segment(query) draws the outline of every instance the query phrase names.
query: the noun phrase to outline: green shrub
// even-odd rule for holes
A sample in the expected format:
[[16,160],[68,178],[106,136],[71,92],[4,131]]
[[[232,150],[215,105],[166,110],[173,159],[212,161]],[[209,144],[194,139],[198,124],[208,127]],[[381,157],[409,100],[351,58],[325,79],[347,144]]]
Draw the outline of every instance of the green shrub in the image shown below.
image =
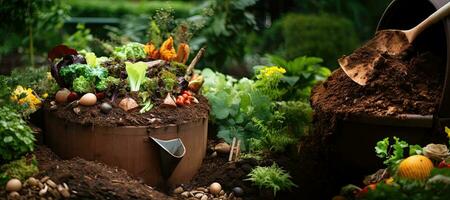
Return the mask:
[[325,61],[325,65],[330,66],[337,66],[336,60],[344,54],[350,53],[359,44],[354,27],[350,21],[342,17],[327,15],[314,15],[288,14],[277,22],[269,29],[264,34],[263,50],[267,52],[278,53],[289,59],[295,58],[301,55],[322,57]]
[[34,147],[34,143],[35,139],[32,130],[22,118],[21,115],[14,110],[8,107],[4,106],[0,108],[0,162],[12,160],[18,158],[24,154],[28,152],[33,151]]
[[7,164],[0,166],[0,185],[2,185],[12,178],[16,178],[22,181],[24,181],[31,176],[32,176],[38,173],[39,171],[37,166],[37,162],[35,157],[33,156],[32,158],[28,159],[26,157],[22,157],[21,159],[13,161]]
[[71,7],[70,16],[75,17],[122,17],[126,15],[140,15],[145,14],[150,15],[159,9],[165,9],[170,8],[175,10],[177,17],[184,17],[188,16],[190,11],[194,6],[194,4],[186,2],[166,1],[118,1],[90,0],[72,0],[67,2]]
[[41,97],[44,98],[47,96],[52,96],[60,89],[56,82],[51,76],[47,67],[26,67],[24,68],[17,68],[12,71],[10,77],[11,81],[11,85],[20,85],[24,87],[31,88]]
[[282,169],[274,163],[269,167],[263,167],[259,166],[253,169],[248,175],[249,178],[244,180],[252,181],[254,185],[258,186],[261,190],[263,188],[266,189],[271,189],[275,196],[278,191],[289,189],[297,186],[290,180],[291,176],[286,171]]

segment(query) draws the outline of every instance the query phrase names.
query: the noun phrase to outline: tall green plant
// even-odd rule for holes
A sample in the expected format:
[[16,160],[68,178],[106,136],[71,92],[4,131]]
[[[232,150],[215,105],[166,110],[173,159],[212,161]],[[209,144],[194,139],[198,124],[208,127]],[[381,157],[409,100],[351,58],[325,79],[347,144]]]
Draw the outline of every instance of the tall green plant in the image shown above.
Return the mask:
[[255,5],[258,0],[208,0],[198,7],[198,9],[194,12],[197,14],[187,20],[203,23],[205,27],[199,33],[197,37],[193,38],[191,44],[194,50],[206,45],[208,48],[208,52],[205,56],[208,65],[213,66],[223,66],[227,61],[234,60],[242,62],[245,53],[244,48],[247,38],[245,33],[251,32],[257,30],[255,17],[250,10],[251,6]]
[[[2,45],[10,46],[6,49],[2,49],[0,53],[6,54],[21,47],[26,47],[28,53],[31,66],[35,65],[35,46],[46,48],[47,49],[56,44],[49,44],[58,34],[58,30],[62,27],[64,21],[67,17],[66,12],[68,8],[58,0],[15,0],[11,1],[5,0],[0,0],[0,19],[2,22],[0,26],[0,35],[2,39]],[[18,44],[10,43],[9,38],[15,38],[17,37],[22,38]]]

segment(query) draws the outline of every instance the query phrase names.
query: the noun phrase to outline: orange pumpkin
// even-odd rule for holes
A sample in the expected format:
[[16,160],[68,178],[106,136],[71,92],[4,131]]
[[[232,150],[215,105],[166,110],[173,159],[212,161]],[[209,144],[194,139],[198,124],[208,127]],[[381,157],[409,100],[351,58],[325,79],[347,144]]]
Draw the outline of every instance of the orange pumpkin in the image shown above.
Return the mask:
[[414,180],[423,180],[427,179],[430,175],[431,171],[434,167],[432,161],[428,158],[424,156],[420,155],[415,155],[407,158],[400,163],[397,173],[398,176],[402,178]]

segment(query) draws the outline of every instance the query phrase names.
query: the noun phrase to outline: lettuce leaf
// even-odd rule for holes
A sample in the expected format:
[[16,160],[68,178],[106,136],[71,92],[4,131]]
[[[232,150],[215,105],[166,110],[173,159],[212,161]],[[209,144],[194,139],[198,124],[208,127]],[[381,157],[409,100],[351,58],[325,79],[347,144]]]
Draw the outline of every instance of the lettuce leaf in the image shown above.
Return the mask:
[[97,66],[97,58],[95,54],[96,53],[88,52],[85,56],[87,64],[90,66],[95,67]]
[[126,66],[126,71],[127,71],[130,88],[131,91],[139,91],[140,86],[143,82],[144,81],[146,72],[148,67],[147,63],[143,62],[132,63],[130,62],[125,62]]

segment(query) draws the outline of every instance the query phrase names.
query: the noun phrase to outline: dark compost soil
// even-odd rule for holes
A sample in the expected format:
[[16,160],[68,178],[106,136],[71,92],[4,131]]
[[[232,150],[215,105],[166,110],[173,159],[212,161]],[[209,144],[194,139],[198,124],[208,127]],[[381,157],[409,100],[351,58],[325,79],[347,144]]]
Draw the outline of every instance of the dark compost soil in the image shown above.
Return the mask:
[[40,173],[37,177],[49,176],[54,181],[62,183],[67,183],[72,193],[73,199],[153,199],[157,200],[174,199],[149,187],[130,177],[125,170],[114,168],[101,163],[89,161],[79,158],[74,158],[70,160],[61,160],[49,149],[43,146],[39,146],[35,152],[39,165]]
[[[154,107],[148,112],[141,114],[138,109],[134,109],[127,112],[118,107],[119,99],[112,103],[107,99],[97,102],[96,105],[87,107],[83,106],[77,106],[81,109],[79,113],[75,113],[72,106],[65,104],[64,105],[58,104],[57,108],[51,112],[55,113],[57,117],[72,122],[83,124],[90,124],[98,126],[107,126],[111,127],[120,126],[145,126],[156,127],[171,124],[180,124],[202,118],[208,118],[209,110],[210,110],[207,99],[200,95],[195,95],[199,102],[198,104],[193,103],[185,106],[179,106],[175,108],[167,107],[160,104],[163,102],[156,102]],[[113,108],[108,114],[101,113],[100,106],[102,102],[108,102],[112,104]],[[48,101],[43,108],[45,109],[49,109],[51,105]]]
[[402,56],[408,53],[408,51],[412,49],[407,37],[402,31],[384,30],[377,32],[373,39],[372,39],[366,43],[361,47],[355,50],[351,55],[343,57],[339,59],[339,64],[345,69],[346,69],[349,76],[361,80],[366,80],[370,82],[372,79],[376,78],[372,72],[379,70],[378,67],[381,63],[382,66],[385,59],[386,59],[386,55],[397,56]]
[[372,81],[367,86],[361,86],[355,83],[340,69],[334,71],[327,81],[315,87],[312,92],[311,103],[315,111],[346,114],[351,113],[381,116],[389,115],[410,114],[430,115],[435,112],[442,91],[443,73],[439,73],[440,66],[443,66],[441,59],[435,57],[429,53],[414,53],[404,57],[391,57],[386,54],[383,63],[379,65]]

